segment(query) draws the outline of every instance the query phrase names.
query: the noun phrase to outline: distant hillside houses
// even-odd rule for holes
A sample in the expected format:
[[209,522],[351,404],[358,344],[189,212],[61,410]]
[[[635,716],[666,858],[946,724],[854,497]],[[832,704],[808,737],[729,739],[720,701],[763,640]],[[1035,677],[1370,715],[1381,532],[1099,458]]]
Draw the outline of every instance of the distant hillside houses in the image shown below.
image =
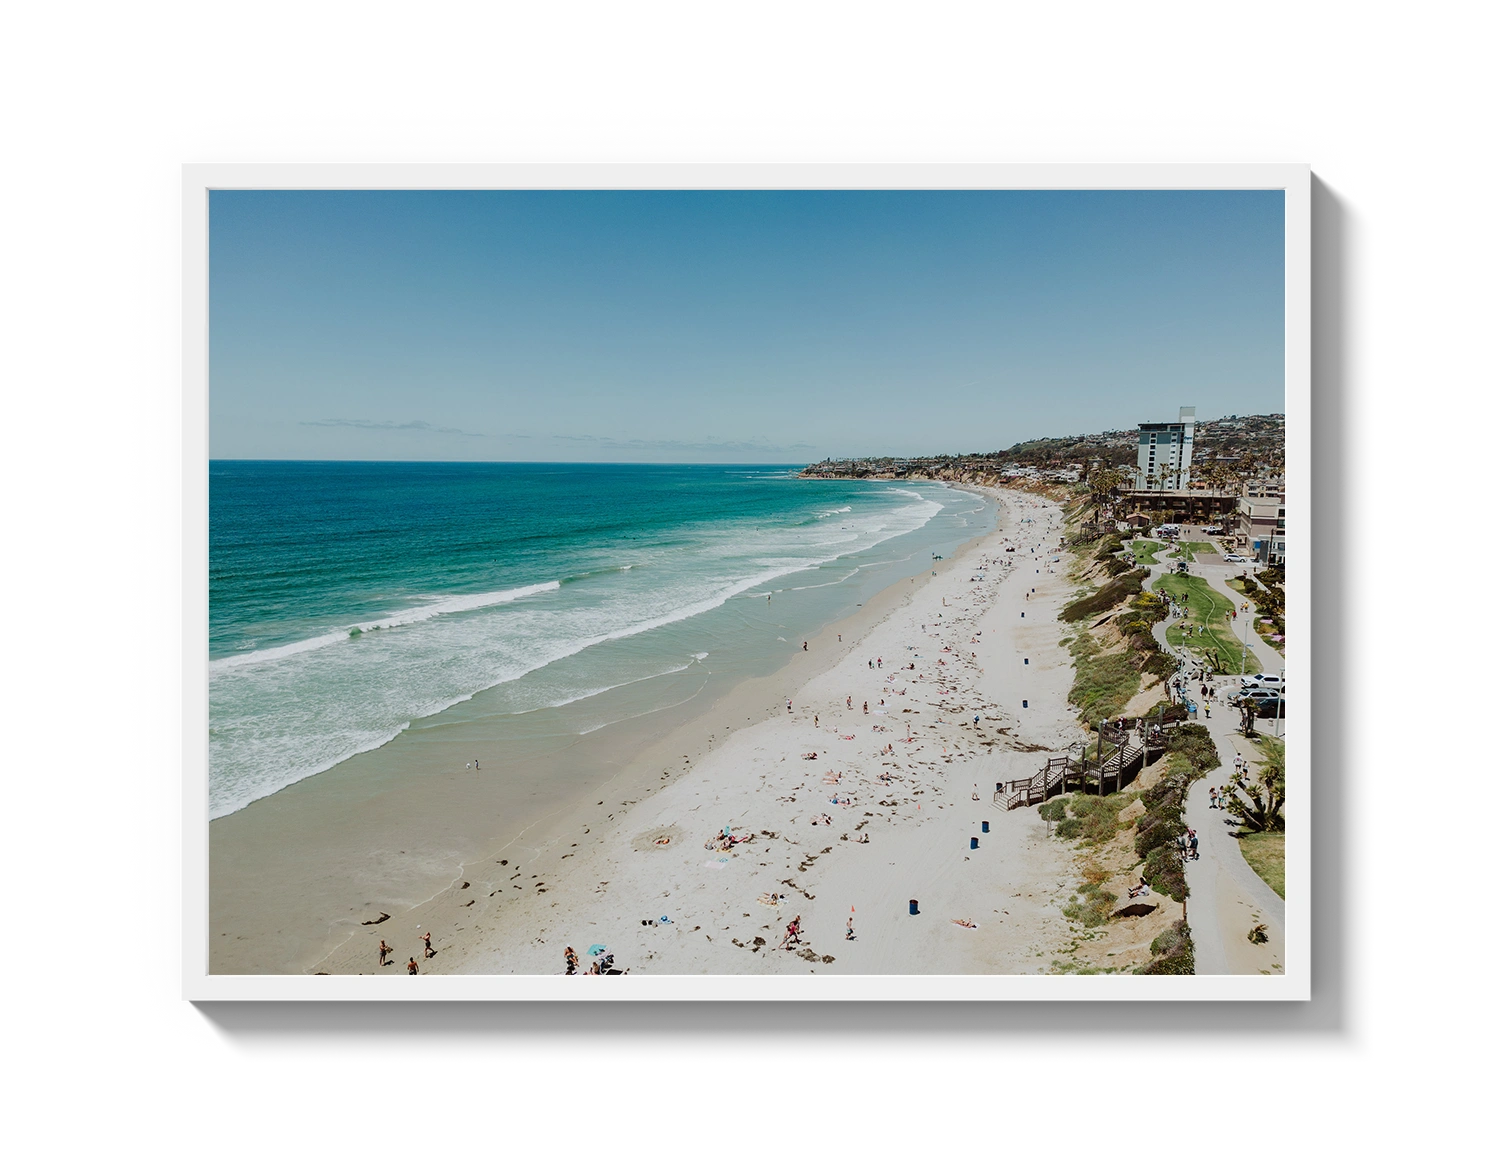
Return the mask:
[[[1139,429],[1132,429],[1063,437],[1027,440],[1000,451],[984,454],[826,459],[803,470],[807,477],[972,479],[995,483],[1008,480],[1078,484],[1101,470],[1135,477]],[[1281,490],[1284,479],[1284,414],[1275,414],[1200,421],[1196,424],[1191,466],[1185,488],[1235,494],[1242,483],[1254,490],[1245,494],[1270,495]]]

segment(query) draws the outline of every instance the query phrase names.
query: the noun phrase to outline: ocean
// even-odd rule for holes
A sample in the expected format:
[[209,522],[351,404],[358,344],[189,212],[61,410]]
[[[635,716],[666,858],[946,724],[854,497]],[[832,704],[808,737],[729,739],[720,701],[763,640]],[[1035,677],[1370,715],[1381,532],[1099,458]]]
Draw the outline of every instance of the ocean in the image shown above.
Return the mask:
[[794,467],[213,461],[210,466],[209,749],[210,815],[219,818],[422,724],[502,719],[518,745],[532,734],[586,736],[613,722],[689,701],[708,686],[778,669],[815,631],[994,525],[994,503],[975,493],[938,484],[799,479]]

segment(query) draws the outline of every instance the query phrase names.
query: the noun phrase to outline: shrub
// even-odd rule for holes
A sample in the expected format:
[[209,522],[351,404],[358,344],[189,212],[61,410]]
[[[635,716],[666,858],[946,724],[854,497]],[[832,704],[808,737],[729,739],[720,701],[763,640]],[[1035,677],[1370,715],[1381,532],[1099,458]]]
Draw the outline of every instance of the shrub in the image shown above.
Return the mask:
[[1176,664],[1174,658],[1157,649],[1149,652],[1142,666],[1143,673],[1148,673],[1160,679],[1168,678],[1175,672]]
[[1066,797],[1059,797],[1038,806],[1038,811],[1044,821],[1057,822],[1064,820],[1067,816],[1068,802]]
[[1181,857],[1174,842],[1156,847],[1146,856],[1142,878],[1157,892],[1178,902],[1186,902],[1187,894]]
[[1149,963],[1138,969],[1138,973],[1149,975],[1189,975],[1194,973],[1194,949],[1188,924],[1184,921],[1176,923],[1160,934],[1152,941],[1151,950],[1155,958]]
[[1073,602],[1060,612],[1060,620],[1072,622],[1109,611],[1135,593],[1140,592],[1142,583],[1146,575],[1146,570],[1137,570],[1116,578],[1091,595]]
[[1138,822],[1135,843],[1137,854],[1143,858],[1159,847],[1173,844],[1186,830],[1186,826],[1178,813],[1174,809],[1170,816],[1166,815],[1144,817]]
[[1208,730],[1202,723],[1183,723],[1167,730],[1164,737],[1167,750],[1178,755],[1186,764],[1186,768],[1177,770],[1179,774],[1186,774],[1194,778],[1204,775],[1218,767],[1221,761]]
[[[1097,884],[1089,882],[1078,887],[1078,893],[1073,895],[1063,909],[1064,916],[1086,927],[1097,927],[1107,922],[1115,902],[1115,898],[1106,892]],[[1079,899],[1078,894],[1084,895],[1083,900]]]
[[1070,807],[1076,822],[1080,827],[1074,835],[1084,837],[1096,845],[1110,839],[1122,828],[1117,815],[1132,799],[1125,795],[1096,796],[1087,794],[1075,794]]
[[1151,946],[1151,954],[1158,955],[1169,953],[1180,946],[1187,932],[1186,922],[1180,921],[1165,930],[1153,939]]

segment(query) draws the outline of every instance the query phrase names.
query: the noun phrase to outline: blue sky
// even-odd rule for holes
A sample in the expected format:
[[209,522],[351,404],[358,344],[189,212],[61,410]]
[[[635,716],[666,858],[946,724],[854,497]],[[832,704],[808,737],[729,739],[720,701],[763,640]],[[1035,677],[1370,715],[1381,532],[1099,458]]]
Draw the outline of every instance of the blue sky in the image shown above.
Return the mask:
[[990,451],[1027,438],[1120,428],[1196,405],[1200,418],[1283,410],[1283,200],[1280,192],[283,192],[214,192],[210,202],[210,447],[213,458],[533,460],[805,463],[825,456]]

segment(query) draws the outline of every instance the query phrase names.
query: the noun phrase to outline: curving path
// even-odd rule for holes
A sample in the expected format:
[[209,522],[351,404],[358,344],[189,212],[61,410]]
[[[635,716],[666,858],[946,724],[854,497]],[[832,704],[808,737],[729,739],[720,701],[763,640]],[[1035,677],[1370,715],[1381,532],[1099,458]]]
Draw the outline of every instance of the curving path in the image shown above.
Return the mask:
[[[1194,942],[1197,975],[1280,974],[1284,964],[1285,902],[1247,864],[1231,831],[1232,822],[1223,811],[1209,808],[1209,788],[1221,788],[1232,782],[1234,756],[1238,751],[1253,762],[1260,756],[1251,742],[1240,735],[1234,711],[1218,700],[1205,704],[1199,699],[1204,719],[1222,762],[1219,768],[1194,783],[1188,791],[1184,812],[1187,824],[1199,834],[1199,861],[1187,863],[1185,874],[1189,892],[1188,915]],[[1199,575],[1238,604],[1245,599],[1226,584],[1232,566],[1196,566]],[[1250,640],[1267,672],[1284,672],[1284,658],[1255,633]],[[1167,653],[1177,653],[1167,642],[1166,630],[1179,619],[1173,616],[1153,627],[1153,633]],[[1247,936],[1256,924],[1265,926],[1268,942],[1254,945]],[[1149,589],[1168,568],[1161,565],[1148,578]]]

